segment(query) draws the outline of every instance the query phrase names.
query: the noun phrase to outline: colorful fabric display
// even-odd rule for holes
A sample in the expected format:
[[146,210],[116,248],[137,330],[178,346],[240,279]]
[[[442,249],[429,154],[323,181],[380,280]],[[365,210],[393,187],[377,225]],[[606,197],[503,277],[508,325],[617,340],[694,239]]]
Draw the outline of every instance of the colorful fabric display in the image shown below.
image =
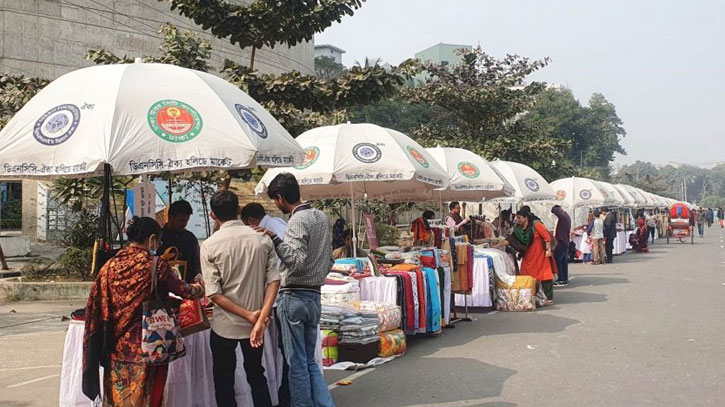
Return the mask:
[[400,329],[401,325],[401,310],[399,306],[395,305],[371,302],[369,301],[363,301],[355,305],[358,309],[376,312],[378,317],[378,327],[380,332],[383,332],[396,329]]
[[439,332],[441,329],[441,302],[438,279],[437,270],[427,267],[422,269],[422,271],[425,275],[427,300],[426,317],[426,332]]
[[361,299],[363,301],[371,301],[388,304],[398,304],[397,282],[396,278],[383,276],[381,277],[368,277],[359,280]]
[[402,355],[407,351],[406,337],[405,333],[400,329],[381,333],[379,335],[380,340],[378,356],[383,358],[400,355]]
[[390,270],[385,275],[396,277],[400,285],[401,291],[400,299],[401,299],[403,306],[404,319],[403,328],[406,333],[414,333],[416,328],[416,311],[413,292],[412,278],[409,273]]
[[[341,277],[337,278],[335,284],[326,284],[321,287],[321,302],[328,305],[351,303],[360,301],[360,290],[358,281],[349,277]],[[342,285],[337,283],[342,282]],[[328,277],[328,279],[335,277]]]
[[515,284],[508,285],[500,280],[496,279],[496,287],[497,297],[496,306],[499,311],[534,311],[536,308],[536,286],[537,282],[532,276],[516,276]]

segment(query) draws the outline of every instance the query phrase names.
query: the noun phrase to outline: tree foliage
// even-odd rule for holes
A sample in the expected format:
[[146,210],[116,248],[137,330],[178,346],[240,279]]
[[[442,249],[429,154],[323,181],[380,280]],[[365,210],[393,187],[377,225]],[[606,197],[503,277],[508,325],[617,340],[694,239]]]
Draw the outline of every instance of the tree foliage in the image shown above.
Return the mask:
[[2,129],[17,111],[18,111],[36,94],[50,82],[46,79],[12,75],[0,75],[0,129]]
[[344,65],[336,62],[334,58],[327,56],[319,56],[315,58],[314,64],[315,74],[318,78],[329,80],[333,80],[343,75],[347,70]]

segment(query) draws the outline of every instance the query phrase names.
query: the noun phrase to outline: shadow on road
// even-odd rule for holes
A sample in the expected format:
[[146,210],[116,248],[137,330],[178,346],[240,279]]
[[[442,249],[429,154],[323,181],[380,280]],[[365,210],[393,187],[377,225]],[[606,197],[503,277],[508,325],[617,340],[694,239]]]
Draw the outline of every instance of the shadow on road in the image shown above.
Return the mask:
[[0,400],[0,406],[7,407],[21,407],[30,406],[30,402],[20,401],[10,401]]
[[602,294],[598,294],[578,292],[556,292],[554,297],[555,305],[567,304],[588,303],[598,303],[607,301],[607,296]]
[[[515,403],[485,402],[481,399],[497,397],[501,394],[504,382],[518,372],[467,358],[425,358],[412,360],[420,357],[416,352],[407,356],[409,363],[402,363],[403,359],[380,368],[373,374],[360,377],[353,386],[336,389],[334,396],[336,404],[342,406],[381,406],[392,407],[433,405],[444,402],[446,406],[460,406],[515,407]],[[361,388],[377,390],[365,392],[360,391]],[[453,389],[465,389],[465,392],[450,391]],[[481,404],[472,404],[480,400]],[[405,381],[398,380],[405,377]],[[396,383],[395,387],[389,384]]]
[[593,275],[585,275],[577,274],[575,278],[570,281],[568,288],[572,288],[588,286],[600,286],[616,284],[626,284],[630,283],[630,279],[622,278],[604,277]]

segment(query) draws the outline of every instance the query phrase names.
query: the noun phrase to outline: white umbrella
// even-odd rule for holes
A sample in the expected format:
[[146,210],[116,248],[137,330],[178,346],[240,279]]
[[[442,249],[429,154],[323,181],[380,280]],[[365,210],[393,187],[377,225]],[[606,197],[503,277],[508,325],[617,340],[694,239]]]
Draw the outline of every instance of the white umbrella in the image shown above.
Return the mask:
[[267,171],[255,189],[255,194],[262,195],[273,178],[281,172],[290,172],[298,179],[303,200],[327,199],[352,199],[353,240],[356,244],[354,199],[368,198],[396,202],[429,200],[433,189],[446,187],[447,174],[427,151],[412,139],[400,132],[371,124],[342,124],[334,126],[325,126],[310,130],[296,138],[305,151],[305,159],[301,165],[293,168],[274,169]]
[[627,193],[631,197],[634,202],[634,207],[639,208],[643,207],[647,204],[647,200],[640,190],[632,186],[624,184],[617,184],[614,186],[621,191]]
[[105,164],[111,167],[113,174],[125,175],[210,169],[239,169],[257,166],[290,166],[302,161],[303,151],[290,135],[265,109],[237,87],[211,74],[171,65],[136,63],[96,66],[77,70],[62,76],[43,89],[20,110],[0,133],[0,176],[6,178],[50,178],[62,176],[85,176],[100,175]]
[[444,201],[479,201],[502,197],[508,197],[514,194],[514,188],[495,171],[487,161],[478,155],[465,149],[437,147],[426,149],[448,174],[448,184],[446,188],[437,190],[434,194]]
[[606,195],[609,200],[608,205],[619,207],[623,207],[627,205],[629,201],[611,184],[607,182],[603,181],[595,181],[600,187]]
[[432,189],[446,187],[447,174],[430,154],[415,141],[402,133],[371,124],[342,124],[317,128],[305,132],[296,139],[305,150],[305,159],[301,166],[268,170],[255,189],[256,194],[263,194],[273,178],[282,171],[292,173],[298,180],[304,200],[362,198],[379,199],[391,202],[418,201],[430,199]]
[[557,197],[564,202],[569,208],[574,209],[580,207],[600,207],[609,205],[614,203],[614,199],[610,198],[608,193],[601,184],[596,181],[587,178],[573,177],[556,180],[551,183],[552,188],[556,191]]
[[556,200],[556,195],[554,191],[547,181],[537,172],[532,168],[522,164],[512,162],[495,160],[490,163],[500,176],[508,182],[514,189],[514,196],[507,198],[500,198],[494,199],[495,202],[506,203],[513,203],[517,204],[523,201]]

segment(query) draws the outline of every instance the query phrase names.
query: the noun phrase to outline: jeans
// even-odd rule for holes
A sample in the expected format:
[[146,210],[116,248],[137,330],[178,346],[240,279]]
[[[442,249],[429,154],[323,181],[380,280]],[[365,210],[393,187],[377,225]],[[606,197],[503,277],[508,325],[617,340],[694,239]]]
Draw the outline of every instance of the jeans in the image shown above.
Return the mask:
[[704,236],[704,224],[700,223],[702,224],[698,224],[698,228],[699,234],[701,237]]
[[610,238],[611,237],[606,237],[605,240],[605,244],[606,262],[608,263],[612,263],[613,261],[613,253],[614,237]]
[[210,342],[213,364],[213,373],[216,401],[218,407],[237,407],[235,389],[235,373],[237,365],[236,354],[237,344],[241,345],[244,360],[243,363],[248,382],[251,388],[254,407],[272,407],[267,381],[264,375],[264,369],[262,365],[263,347],[253,348],[250,343],[249,339],[229,339],[219,336],[212,330],[210,336]]
[[[289,387],[289,366],[286,360],[283,357],[283,368],[282,379],[278,393],[278,407],[290,407],[291,405]],[[274,320],[278,334],[278,347],[284,356],[284,348],[280,321],[278,317],[276,317],[278,303],[276,303],[273,311],[275,315]]]
[[292,407],[335,407],[332,398],[319,366],[315,360],[315,355],[321,311],[321,297],[319,293],[312,291],[295,290],[280,292],[280,300],[277,310],[277,315],[280,322],[285,358],[289,366],[289,388]]
[[557,265],[558,271],[558,282],[568,282],[568,264],[569,260],[568,251],[568,247],[560,241],[559,241],[554,251],[553,255]]
[[654,227],[648,227],[649,235],[651,236],[652,244],[656,243],[655,242],[655,232],[656,228]]

